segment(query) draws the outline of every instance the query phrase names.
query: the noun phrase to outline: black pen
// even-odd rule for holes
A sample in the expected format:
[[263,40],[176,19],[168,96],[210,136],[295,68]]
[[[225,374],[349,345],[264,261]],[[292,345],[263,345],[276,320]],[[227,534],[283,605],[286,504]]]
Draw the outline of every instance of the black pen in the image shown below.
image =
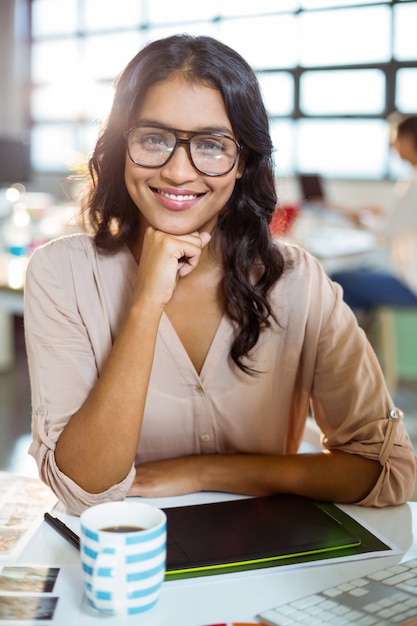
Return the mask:
[[80,548],[80,540],[77,534],[75,533],[68,527],[59,519],[46,512],[44,516],[45,521],[60,534],[79,550]]

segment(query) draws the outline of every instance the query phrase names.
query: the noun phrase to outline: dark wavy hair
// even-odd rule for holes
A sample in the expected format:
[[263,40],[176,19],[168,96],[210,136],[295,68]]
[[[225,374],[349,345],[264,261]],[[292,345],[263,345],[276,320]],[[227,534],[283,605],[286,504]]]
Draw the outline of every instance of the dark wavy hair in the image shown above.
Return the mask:
[[235,135],[244,148],[245,169],[242,177],[238,179],[230,199],[220,213],[213,237],[223,256],[224,270],[224,290],[227,314],[236,325],[235,337],[231,347],[230,356],[240,369],[247,373],[254,373],[243,357],[250,359],[250,354],[257,342],[262,328],[269,327],[272,319],[276,320],[268,298],[269,292],[284,271],[284,257],[272,240],[269,225],[277,203],[272,162],[272,146],[267,115],[256,76],[252,69],[237,52],[213,38],[202,36],[177,35],[149,43],[133,58],[116,81],[113,106],[101,132],[89,163],[90,187],[84,206],[84,213],[93,229],[96,245],[105,250],[116,250],[137,237],[140,213],[127,192],[124,177],[126,149],[123,133],[134,124],[147,91],[153,84],[179,73],[188,80],[216,88],[221,94]]

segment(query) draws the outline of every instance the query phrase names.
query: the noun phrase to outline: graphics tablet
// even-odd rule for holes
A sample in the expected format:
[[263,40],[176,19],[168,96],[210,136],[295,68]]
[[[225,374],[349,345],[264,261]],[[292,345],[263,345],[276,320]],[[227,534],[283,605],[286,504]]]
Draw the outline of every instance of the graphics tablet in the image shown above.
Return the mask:
[[278,494],[272,496],[249,498],[224,502],[171,508],[166,508],[168,537],[167,542],[167,578],[183,573],[198,575],[198,572],[217,573],[223,570],[246,569],[248,565],[263,564],[273,564],[284,559],[333,551],[360,546],[362,540],[343,526],[331,513],[331,504],[324,511],[317,502],[295,495]]

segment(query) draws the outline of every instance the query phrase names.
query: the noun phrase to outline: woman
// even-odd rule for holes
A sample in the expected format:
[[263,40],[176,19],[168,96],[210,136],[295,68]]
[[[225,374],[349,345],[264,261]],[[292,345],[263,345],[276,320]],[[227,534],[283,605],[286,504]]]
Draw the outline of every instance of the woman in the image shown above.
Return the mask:
[[[32,455],[36,458],[41,476],[74,513],[97,502],[133,495],[152,497],[207,490],[257,495],[285,491],[319,499],[382,506],[406,501],[414,489],[415,469],[411,444],[389,395],[375,357],[349,308],[343,303],[340,288],[331,283],[317,262],[300,248],[272,242],[268,226],[276,204],[268,122],[255,75],[245,61],[228,47],[208,37],[176,36],[149,44],[131,61],[117,82],[113,106],[89,164],[92,183],[86,207],[94,233],[61,238],[35,251],[27,272],[25,324],[34,409]],[[323,435],[325,453],[297,455],[310,405]]]
[[[412,174],[409,180],[397,182],[395,203],[388,213],[377,210],[378,218],[374,230],[384,242],[389,253],[388,267],[375,270],[363,269],[335,273],[332,278],[343,286],[345,300],[353,309],[370,309],[383,306],[390,307],[417,308],[417,116],[411,116],[401,120],[393,131],[395,134],[392,145],[402,159],[412,165]],[[361,221],[361,211],[352,213],[356,221]]]

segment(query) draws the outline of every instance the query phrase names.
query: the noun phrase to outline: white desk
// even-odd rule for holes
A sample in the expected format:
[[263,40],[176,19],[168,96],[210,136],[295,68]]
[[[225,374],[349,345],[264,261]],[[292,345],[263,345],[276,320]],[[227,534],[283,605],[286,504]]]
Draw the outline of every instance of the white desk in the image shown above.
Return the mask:
[[330,274],[336,271],[356,268],[361,266],[385,264],[385,253],[379,246],[377,237],[369,230],[356,227],[346,217],[328,210],[313,209],[305,207],[297,218],[289,237],[319,259],[326,271]]
[[[59,626],[86,626],[103,623],[107,626],[120,626],[138,624],[142,626],[200,626],[238,622],[256,622],[255,617],[259,612],[275,605],[350,579],[389,566],[402,560],[417,556],[417,544],[413,544],[413,537],[417,530],[417,503],[410,503],[402,506],[383,509],[374,509],[352,506],[342,507],[350,514],[394,543],[407,554],[403,556],[379,557],[341,563],[324,562],[320,564],[290,568],[283,566],[233,574],[226,574],[164,583],[160,601],[156,608],[143,616],[126,618],[102,616],[92,612],[83,601],[81,574],[76,567],[68,583],[73,603],[73,611],[60,617]],[[79,563],[79,552],[44,522],[19,558],[20,563],[59,565]],[[161,507],[175,506],[230,499],[227,494],[194,494],[175,498],[164,498],[147,501]],[[70,523],[75,529],[74,520],[68,518]]]

